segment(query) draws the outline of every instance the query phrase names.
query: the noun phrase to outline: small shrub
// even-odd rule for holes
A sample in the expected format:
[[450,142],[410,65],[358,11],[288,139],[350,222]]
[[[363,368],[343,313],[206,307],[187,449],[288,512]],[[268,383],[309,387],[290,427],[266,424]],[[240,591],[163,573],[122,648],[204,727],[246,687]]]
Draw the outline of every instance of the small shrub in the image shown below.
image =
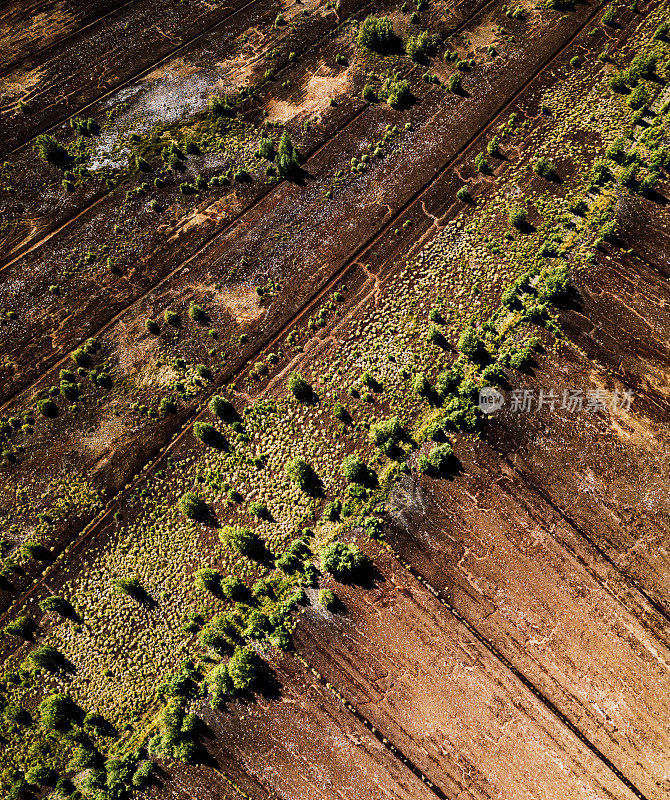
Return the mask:
[[647,88],[643,85],[639,85],[632,90],[627,99],[627,103],[629,107],[635,110],[641,109],[643,107],[650,101],[650,94]]
[[462,80],[461,75],[458,71],[452,74],[447,83],[447,87],[450,92],[455,93],[459,93],[462,89]]
[[351,578],[362,569],[366,562],[366,558],[355,544],[347,544],[340,542],[333,542],[325,547],[321,554],[321,564],[323,569],[329,572],[339,579],[344,580]]
[[3,631],[5,634],[29,640],[31,639],[36,627],[34,622],[30,616],[23,615],[10,622],[4,627]]
[[132,775],[131,783],[132,787],[139,790],[145,787],[148,783],[153,773],[154,765],[151,760],[146,760],[141,762]]
[[369,15],[360,25],[357,40],[359,45],[375,51],[383,53],[392,49],[397,45],[397,37],[395,33],[391,19],[387,16],[377,17],[373,15]]
[[75,364],[79,367],[85,368],[91,364],[91,359],[89,354],[85,348],[81,347],[72,352],[71,357]]
[[555,178],[557,174],[556,168],[552,162],[542,156],[541,158],[537,159],[533,166],[533,169],[535,173],[549,180]]
[[258,501],[254,501],[249,504],[249,513],[261,519],[265,519],[267,520],[271,518],[271,516],[266,504]]
[[594,163],[592,170],[592,182],[597,185],[602,185],[611,179],[612,175],[609,163],[604,160],[599,160]]
[[220,532],[220,537],[221,541],[248,558],[257,559],[261,557],[264,551],[264,547],[262,541],[257,533],[246,527],[227,525],[222,528]]
[[40,561],[48,561],[52,558],[51,551],[41,543],[33,540],[28,540],[21,545],[21,553],[30,558]]
[[522,228],[527,224],[528,218],[527,210],[521,206],[514,206],[509,211],[508,217],[510,225],[518,229]]
[[362,95],[363,99],[369,102],[376,102],[378,98],[374,86],[370,84],[367,84],[363,86]]
[[280,140],[277,151],[277,159],[276,161],[279,172],[283,177],[289,177],[293,174],[298,171],[300,162],[298,151],[294,146],[287,131],[284,131]]
[[457,346],[459,351],[468,358],[475,363],[479,362],[486,353],[486,349],[483,341],[473,326],[469,326],[464,329],[459,338]]
[[561,265],[549,270],[544,276],[541,283],[540,297],[547,302],[552,302],[566,295],[569,287],[569,270],[567,265]]
[[48,671],[56,671],[63,661],[63,658],[59,651],[54,646],[46,644],[39,647],[34,650],[29,654],[28,659],[33,666],[37,669],[44,669]]
[[215,594],[219,593],[221,589],[221,575],[218,570],[211,568],[202,568],[197,570],[194,577],[196,586],[202,589]]
[[616,10],[614,6],[610,6],[607,10],[603,15],[602,20],[603,23],[608,26],[614,26],[616,18]]
[[319,604],[325,608],[330,610],[335,604],[336,600],[335,594],[331,590],[327,588],[322,588],[319,592],[318,596],[318,600]]
[[411,86],[408,80],[399,78],[396,74],[390,76],[386,79],[382,88],[382,93],[386,98],[388,105],[395,109],[403,108],[409,101],[411,96]]
[[444,341],[444,336],[440,328],[436,324],[432,323],[429,327],[427,333],[427,340],[431,343],[441,345]]
[[416,394],[422,397],[428,396],[431,387],[429,382],[426,376],[422,373],[418,373],[413,380],[413,389]]
[[453,448],[450,442],[445,442],[434,446],[428,456],[428,462],[430,470],[435,473],[440,473],[446,470],[451,464],[453,460]]
[[390,455],[397,446],[401,439],[403,434],[402,426],[397,416],[390,419],[371,425],[369,431],[369,437],[371,442],[387,455]]
[[500,155],[500,139],[498,136],[494,136],[487,144],[487,150],[488,154],[492,156],[496,156]]
[[235,108],[228,96],[210,95],[208,98],[208,110],[215,116],[232,116],[235,112]]
[[198,421],[194,423],[193,430],[195,436],[206,445],[220,447],[223,441],[223,438],[220,432],[210,423]]
[[210,399],[210,409],[218,418],[225,420],[233,420],[236,416],[235,410],[231,402],[217,394]]
[[369,469],[365,463],[358,454],[349,454],[343,461],[341,467],[341,473],[350,483],[365,483],[369,477]]
[[46,134],[42,134],[36,137],[33,148],[42,159],[54,165],[62,168],[67,166],[71,162],[71,157],[66,149],[61,145],[52,137]]
[[410,35],[405,43],[405,52],[413,61],[418,62],[425,61],[427,57],[434,54],[436,45],[434,39],[425,31],[415,35]]
[[193,302],[189,306],[188,313],[190,318],[195,321],[202,322],[207,321],[207,315],[204,308],[200,305]]
[[155,320],[150,318],[145,321],[145,327],[148,332],[154,335],[160,333],[160,328],[158,322]]
[[262,136],[260,140],[259,139],[258,155],[263,158],[267,160],[271,160],[274,158],[275,154],[274,142],[270,137],[266,136]]
[[634,188],[637,184],[637,172],[638,168],[636,163],[632,163],[623,170],[619,179],[620,184],[629,188]]
[[58,407],[52,400],[48,399],[42,399],[37,402],[36,407],[38,412],[42,415],[46,417],[56,417],[58,414]]
[[342,507],[341,501],[337,499],[325,505],[323,512],[322,517],[325,521],[335,521],[340,518]]
[[301,374],[293,371],[290,376],[287,384],[290,392],[300,401],[305,402],[311,399],[314,393],[311,386]]
[[41,610],[46,613],[53,612],[65,617],[74,617],[74,610],[71,604],[63,597],[52,595],[40,601],[39,605]]
[[656,29],[654,33],[653,38],[657,40],[660,40],[668,38],[668,34],[670,31],[670,22],[662,22]]
[[231,575],[222,580],[220,584],[221,593],[226,598],[235,602],[240,602],[247,598],[247,589],[245,585],[238,576]]
[[234,687],[228,671],[227,664],[221,663],[215,666],[208,674],[206,678],[206,682],[211,698],[211,703],[214,708],[221,707],[227,695],[232,695],[234,691]]
[[342,422],[346,422],[351,418],[346,408],[340,402],[336,402],[333,407],[333,416],[337,419]]
[[165,397],[160,400],[158,406],[158,410],[159,414],[163,417],[169,414],[175,413],[177,410],[177,405],[172,397]]
[[115,588],[118,593],[129,596],[135,599],[143,599],[146,593],[138,578],[133,576],[133,577],[118,578],[114,583]]
[[34,786],[48,786],[54,784],[55,774],[54,770],[44,764],[36,764],[24,774],[28,783]]
[[618,93],[624,93],[627,89],[627,77],[626,72],[620,71],[612,75],[609,80],[608,84],[611,90]]
[[289,479],[301,489],[307,491],[313,487],[317,479],[314,470],[304,458],[299,457],[295,457],[287,463],[286,472]]
[[195,492],[186,492],[181,498],[179,502],[180,509],[184,515],[190,519],[195,520],[203,518],[207,513],[207,505]]

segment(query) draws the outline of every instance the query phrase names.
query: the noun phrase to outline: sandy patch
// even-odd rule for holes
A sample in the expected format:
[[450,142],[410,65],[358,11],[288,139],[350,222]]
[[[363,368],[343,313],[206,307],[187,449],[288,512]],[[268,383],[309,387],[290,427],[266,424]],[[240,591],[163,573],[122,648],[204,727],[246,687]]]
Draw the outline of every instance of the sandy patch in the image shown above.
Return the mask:
[[234,286],[224,287],[212,297],[209,302],[227,312],[239,323],[248,323],[256,321],[264,314],[265,309],[260,305],[258,296],[255,291],[249,286],[243,284]]
[[285,123],[297,117],[312,116],[320,117],[329,105],[330,99],[346,92],[350,85],[350,68],[334,75],[323,63],[310,78],[302,89],[300,102],[294,103],[287,101],[271,101],[267,108],[269,121]]

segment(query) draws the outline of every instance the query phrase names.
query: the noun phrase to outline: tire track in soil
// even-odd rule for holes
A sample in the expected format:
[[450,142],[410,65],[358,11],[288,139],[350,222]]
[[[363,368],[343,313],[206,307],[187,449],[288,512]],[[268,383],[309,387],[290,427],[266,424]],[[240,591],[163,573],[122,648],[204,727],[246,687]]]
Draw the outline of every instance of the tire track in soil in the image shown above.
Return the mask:
[[449,800],[448,795],[424,774],[414,762],[410,759],[377,728],[368,720],[362,712],[351,703],[315,668],[308,662],[306,658],[298,653],[293,654],[315,678],[325,688],[341,703],[343,707],[371,732],[375,738],[379,741],[392,756],[398,760],[417,777],[441,800]]
[[439,601],[458,622],[462,624],[471,635],[497,659],[505,670],[509,672],[566,728],[609,770],[613,773],[620,782],[640,800],[649,800],[597,746],[592,743],[560,710],[522,671],[509,661],[497,647],[470,622],[435,588],[409,563],[404,560],[389,544],[381,543],[383,547],[420,583]]
[[[17,152],[25,148],[40,135],[51,132],[64,122],[80,114],[87,109],[136,80],[146,75],[181,51],[187,49],[195,42],[207,35],[234,16],[242,12],[261,0],[249,0],[241,6],[233,10],[221,19],[211,24],[186,41],[178,45],[165,55],[135,73],[99,96],[57,119],[5,153],[3,157],[7,159]],[[472,13],[463,24],[461,23],[447,35],[451,36],[455,35],[475,16],[497,0],[487,0]],[[63,38],[62,42],[122,8],[132,4],[136,0],[127,0],[127,2],[117,7],[106,15]],[[373,0],[369,0],[360,7],[351,11],[347,16],[340,20],[338,27],[346,21],[352,15],[361,11],[369,6]],[[1,69],[0,77],[4,76],[8,69]],[[56,42],[43,49],[48,50],[55,46]]]
[[248,0],[240,6],[231,11],[218,20],[210,24],[189,39],[173,48],[163,56],[137,71],[98,96],[74,110],[52,120],[31,136],[5,153],[2,158],[7,159],[19,151],[24,149],[40,135],[53,131],[64,122],[79,114],[135,81],[147,75],[182,51],[187,49],[196,42],[215,30],[236,15],[243,12],[261,0]]
[[661,604],[648,593],[636,578],[620,566],[616,562],[566,511],[529,475],[522,472],[514,464],[509,457],[499,452],[490,444],[494,450],[515,475],[543,500],[575,533],[590,548],[622,578],[665,620],[670,624],[670,610]]
[[69,39],[80,34],[93,26],[98,24],[115,13],[133,4],[137,0],[128,0],[118,4],[109,11],[77,29],[68,33],[48,44],[15,60],[4,67],[0,68],[0,78],[4,77],[11,72],[24,64],[31,59],[38,57],[60,46]]
[[[86,213],[94,209],[97,205],[117,191],[119,187],[107,190],[61,222],[57,228],[51,231],[37,241],[21,250],[13,251],[11,260],[3,263],[0,256],[0,274],[29,254],[45,244]],[[353,10],[346,16],[340,19],[337,25],[320,36],[304,50],[299,52],[298,56],[303,56],[322,44],[324,40],[336,32],[355,14],[361,13],[372,4],[375,0],[368,0],[364,4]],[[253,65],[259,62],[276,45],[276,41],[247,63]],[[291,68],[291,62],[287,62],[284,66],[275,73],[274,83],[287,70]],[[259,0],[253,0],[238,10],[241,11]],[[79,114],[83,107],[65,119],[69,119]],[[98,102],[100,98],[91,102],[87,107]],[[494,2],[497,0],[487,0],[486,5]],[[244,213],[250,209],[243,209]],[[312,157],[313,152],[307,157]],[[277,187],[273,186],[271,190]],[[31,143],[32,139],[27,142]]]
[[[15,252],[10,262],[0,263],[0,272],[11,266],[21,259],[48,241],[85,213],[95,207],[103,199],[113,193],[114,189],[110,189],[71,216],[67,218],[53,231],[38,241],[23,250]],[[299,56],[305,55],[345,25],[347,21],[356,14],[362,13],[372,5],[375,0],[368,0],[364,4],[352,10],[344,17],[338,17],[339,22],[333,29],[326,32],[304,50],[298,52]],[[486,11],[488,7],[493,5],[499,0],[487,0],[474,10],[448,33],[448,38],[458,35],[476,16]],[[48,129],[53,130],[65,121],[78,115],[83,110],[97,103],[109,94],[123,87],[124,83],[116,87],[106,94],[79,108]],[[40,134],[36,134],[23,144],[11,151],[8,155],[19,151],[32,142]],[[248,63],[255,64],[272,48],[268,48]],[[276,72],[275,79],[291,66],[290,61]],[[227,19],[251,5],[258,0],[252,0],[243,7],[233,12]],[[136,0],[128,0],[127,6]],[[148,69],[153,70],[154,65]],[[129,82],[135,79],[131,78]]]
[[[207,412],[209,399],[224,385],[240,378],[259,355],[270,350],[351,270],[359,267],[359,260],[384,237],[391,228],[396,226],[404,214],[413,208],[454,163],[497,123],[501,117],[566,50],[599,13],[604,12],[610,4],[604,3],[595,7],[570,35],[538,66],[530,77],[507,99],[502,102],[486,124],[480,127],[387,222],[362,244],[346,262],[336,270],[307,298],[296,312],[267,340],[259,342],[239,363],[213,381],[201,403],[186,419],[168,442],[159,449],[156,455],[146,461],[125,488],[110,499],[105,509],[89,522],[82,533],[57,556],[52,566],[43,572],[26,591],[14,600],[0,618],[1,625],[31,596],[56,573],[61,561],[72,556],[107,524],[116,509],[189,432],[193,424]],[[49,369],[56,369],[68,356]],[[356,115],[362,114],[366,109],[366,105]],[[327,141],[317,149],[327,146]],[[640,793],[641,800],[647,800]],[[349,125],[353,119],[343,124]]]
[[[131,306],[141,301],[199,256],[220,237],[225,236],[263,201],[283,186],[283,181],[269,187],[243,208],[219,229],[212,231],[190,256],[180,262],[168,273],[160,277],[141,294],[131,299],[126,305],[94,331],[79,340],[56,362],[47,367],[42,373],[29,384],[14,391],[0,406],[0,414],[21,394],[33,391],[39,382],[51,371],[63,365],[69,358],[71,353],[87,339],[99,336],[115,323]],[[56,236],[67,227],[100,203],[111,194],[113,190],[109,190],[68,219],[56,229],[0,267],[0,274],[18,261]],[[306,155],[306,162],[317,156],[372,106],[367,103],[346,119],[322,142]],[[488,0],[479,6],[461,23],[456,27],[451,35],[458,35],[475,17],[484,12],[499,0]],[[326,33],[308,48],[307,52],[321,43],[322,39],[329,36],[346,22],[348,16],[334,29]],[[351,13],[359,13],[372,4],[373,0]],[[411,70],[414,65],[409,65],[405,71]],[[284,69],[289,68],[288,63]]]
[[[594,745],[579,730],[550,700],[483,635],[466,619],[408,563],[387,545],[387,549],[410,574],[431,592],[458,622],[462,624],[500,663],[502,667],[512,673],[518,680],[632,792],[641,800],[646,800],[645,795]],[[546,62],[519,92],[504,105],[486,126],[475,135],[413,198],[364,246],[354,258],[329,278],[326,283],[281,329],[270,342],[259,345],[256,353],[249,356],[238,374],[242,373],[250,361],[265,349],[270,347],[286,333],[352,266],[358,266],[358,261],[388,230],[405,212],[415,204],[444,172],[450,164],[492,125],[507,106],[511,104],[546,67]],[[350,703],[332,686],[303,658],[297,656],[315,676],[386,748],[394,757],[398,759],[425,783],[442,800],[446,798],[444,792],[429,781],[423,773],[373,726],[361,712]],[[532,484],[535,491],[610,565],[626,578],[663,617],[670,619],[666,611],[658,606],[638,585],[636,581],[625,575],[603,551],[560,509],[545,494],[540,488]],[[591,15],[578,30],[549,60],[557,58],[591,20]],[[168,447],[173,446],[187,431],[195,417],[185,423],[184,428]],[[141,477],[151,469],[144,466]],[[511,469],[518,473],[512,464],[505,458]]]

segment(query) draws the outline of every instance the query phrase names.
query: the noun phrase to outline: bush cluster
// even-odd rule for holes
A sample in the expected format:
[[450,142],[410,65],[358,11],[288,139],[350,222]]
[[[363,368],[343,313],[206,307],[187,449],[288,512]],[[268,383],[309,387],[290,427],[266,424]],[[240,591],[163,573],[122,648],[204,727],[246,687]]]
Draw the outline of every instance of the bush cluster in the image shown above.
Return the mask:
[[322,568],[341,580],[346,580],[352,578],[362,569],[366,562],[366,558],[355,544],[347,544],[340,542],[333,542],[325,547],[321,554],[321,562]]
[[369,15],[360,25],[357,39],[359,45],[381,53],[386,52],[394,48],[397,44],[398,39],[393,27],[391,19],[387,16],[377,17],[373,15]]

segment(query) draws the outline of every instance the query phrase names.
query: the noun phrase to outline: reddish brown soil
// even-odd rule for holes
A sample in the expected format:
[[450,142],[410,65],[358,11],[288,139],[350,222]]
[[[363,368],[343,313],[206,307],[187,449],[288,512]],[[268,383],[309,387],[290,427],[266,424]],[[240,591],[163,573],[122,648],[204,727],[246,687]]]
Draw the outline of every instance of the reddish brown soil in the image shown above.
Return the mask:
[[373,557],[379,571],[372,586],[359,588],[337,584],[333,586],[344,607],[343,614],[328,615],[308,607],[294,635],[300,653],[387,737],[399,750],[410,755],[419,769],[448,797],[541,798],[633,797],[632,793],[509,671],[501,669],[500,661],[391,555],[378,550]]
[[[667,212],[661,200],[621,197],[619,236],[632,253],[605,246],[590,269],[576,276],[574,296],[559,313],[568,342],[549,348],[525,374],[509,374],[511,385],[536,391],[569,388],[635,389],[634,414],[517,413],[505,408],[485,424],[481,440],[458,439],[459,469],[447,480],[404,478],[386,508],[385,545],[361,544],[375,564],[369,584],[348,586],[325,577],[342,604],[333,614],[322,609],[312,591],[294,635],[298,655],[269,655],[272,678],[261,692],[214,711],[202,703],[209,763],[201,767],[169,766],[150,792],[156,797],[417,800],[440,798],[514,800],[663,800],[670,789],[667,760],[670,650],[668,415],[670,317],[668,313]],[[92,272],[71,279],[64,311],[45,290],[53,281],[53,261],[90,237],[105,240],[118,200],[96,187],[48,212],[37,191],[26,198],[26,216],[36,224],[11,242],[16,252],[39,245],[4,270],[0,307],[12,308],[20,295],[19,320],[0,328],[0,346],[16,363],[3,374],[2,400],[49,385],[78,342],[104,331],[104,356],[137,371],[153,344],[142,328],[145,318],[205,298],[228,357],[214,384],[167,422],[146,423],[88,450],[79,445],[83,419],[91,433],[104,418],[93,405],[62,425],[62,442],[54,445],[54,428],[38,427],[32,451],[15,473],[54,468],[66,455],[112,496],[190,420],[215,387],[239,375],[252,357],[304,322],[315,306],[346,275],[349,314],[377,279],[389,280],[406,243],[445,223],[458,188],[494,124],[523,101],[527,109],[571,56],[567,44],[597,51],[585,33],[597,7],[583,4],[574,15],[548,17],[527,42],[467,74],[468,95],[454,98],[421,83],[420,68],[409,69],[417,101],[405,114],[351,99],[328,111],[318,131],[299,142],[309,154],[302,183],[284,182],[264,195],[258,184],[209,197],[196,209],[170,209],[168,224],[140,243],[117,281]],[[235,30],[275,17],[279,7],[243,6],[228,28],[222,21],[232,8],[145,6],[139,0],[118,10],[83,5],[47,32],[34,61],[39,107],[14,130],[0,115],[0,133],[12,148],[196,38],[192,53],[227,45]],[[127,491],[112,501],[106,515],[29,593],[37,598],[90,564],[115,533],[112,510],[134,510]],[[390,123],[412,121],[412,129],[377,168],[324,202],[334,174]],[[296,98],[296,90],[273,87],[259,103],[280,116]],[[289,74],[303,87],[325,51],[330,61],[340,46],[336,39]],[[254,299],[252,286],[271,276],[285,288],[268,309]],[[8,61],[28,58],[36,40],[29,34],[11,43]],[[130,200],[126,212],[148,227],[156,225],[143,200]],[[117,32],[125,14],[144,29],[131,43]],[[188,426],[169,452],[186,456],[193,442]],[[56,550],[82,531],[83,518],[62,531]],[[474,22],[515,24],[487,8]],[[235,269],[238,277],[221,295],[212,286]],[[179,353],[180,335],[171,331],[161,343]],[[6,603],[29,584],[28,575],[3,596]],[[206,362],[205,342],[183,354]],[[336,23],[330,19],[313,28],[314,42]],[[96,29],[77,41],[76,27],[90,23]],[[406,219],[414,223],[403,236],[392,233]],[[5,6],[0,21],[15,18],[15,6]],[[248,346],[237,346],[239,332],[249,333]],[[355,77],[353,94],[358,98],[362,76]],[[396,177],[408,161],[414,170]]]

